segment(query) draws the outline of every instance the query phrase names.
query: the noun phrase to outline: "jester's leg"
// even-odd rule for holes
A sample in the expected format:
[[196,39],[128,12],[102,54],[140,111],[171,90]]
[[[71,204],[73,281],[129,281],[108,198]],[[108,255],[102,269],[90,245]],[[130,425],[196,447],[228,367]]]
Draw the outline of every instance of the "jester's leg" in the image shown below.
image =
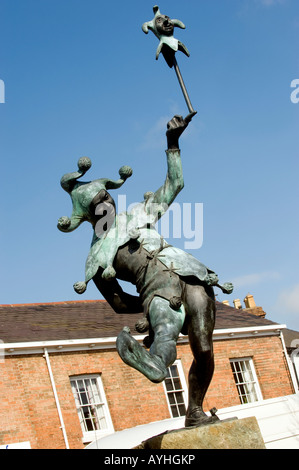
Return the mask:
[[127,364],[145,375],[150,380],[155,383],[163,381],[166,376],[166,368],[161,358],[152,356],[130,333],[129,327],[125,327],[118,336],[116,343],[117,350],[122,360]]
[[185,284],[184,295],[184,299],[186,307],[186,323],[188,326],[188,332],[190,344],[193,353],[194,359],[191,366],[188,379],[189,383],[189,399],[188,408],[185,421],[185,427],[196,426],[214,422],[219,419],[215,414],[210,417],[205,414],[203,410],[203,401],[212,378],[214,369],[214,361],[212,337],[215,319],[215,306],[213,289],[207,286],[201,285],[196,282]]
[[134,339],[126,328],[119,334],[116,345],[119,354],[123,361],[129,365],[142,373],[150,380],[155,383],[163,382],[167,374],[167,368],[176,360],[176,345],[177,339],[184,321],[185,315],[183,307],[176,311],[171,308],[168,301],[159,297],[155,297],[151,303],[149,311],[149,317],[152,328],[154,332],[154,339],[149,352]]

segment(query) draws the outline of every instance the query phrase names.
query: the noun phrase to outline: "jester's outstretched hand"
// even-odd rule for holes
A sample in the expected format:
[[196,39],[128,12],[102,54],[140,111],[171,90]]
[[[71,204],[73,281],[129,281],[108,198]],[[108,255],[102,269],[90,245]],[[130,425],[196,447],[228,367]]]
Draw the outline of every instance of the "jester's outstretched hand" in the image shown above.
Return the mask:
[[167,126],[167,130],[166,134],[167,138],[168,149],[178,149],[179,147],[179,138],[193,118],[197,113],[195,111],[189,114],[184,118],[182,116],[176,115],[173,118],[173,119],[168,122]]

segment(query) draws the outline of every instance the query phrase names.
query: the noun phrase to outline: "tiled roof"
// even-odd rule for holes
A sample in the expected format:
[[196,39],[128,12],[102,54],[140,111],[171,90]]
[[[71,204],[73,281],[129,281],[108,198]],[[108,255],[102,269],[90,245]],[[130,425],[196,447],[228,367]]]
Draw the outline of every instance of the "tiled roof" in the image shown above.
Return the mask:
[[294,330],[286,329],[283,331],[284,339],[287,348],[291,351],[295,349],[299,346],[299,332]]
[[[0,305],[0,340],[6,343],[75,339],[98,338],[116,337],[124,326],[129,326],[133,334],[135,323],[143,314],[116,314],[105,300],[93,300],[89,301],[72,301],[36,304]],[[258,317],[250,313],[217,302],[216,329],[227,329],[245,327],[269,325],[276,325],[272,321]]]

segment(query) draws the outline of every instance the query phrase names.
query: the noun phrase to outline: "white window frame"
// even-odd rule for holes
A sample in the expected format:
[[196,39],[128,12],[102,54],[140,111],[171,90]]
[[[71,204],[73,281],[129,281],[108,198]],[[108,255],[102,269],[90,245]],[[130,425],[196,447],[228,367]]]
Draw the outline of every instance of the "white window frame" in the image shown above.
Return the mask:
[[[238,394],[241,404],[248,404],[264,400],[262,394],[259,384],[257,375],[255,369],[254,363],[252,357],[240,357],[238,358],[231,358],[230,361],[231,368]],[[238,362],[247,363],[249,367],[249,371],[252,376],[250,380],[244,378],[243,382],[235,382],[235,375],[233,372],[232,364]],[[243,398],[243,396],[247,396],[240,393],[240,386],[244,384],[245,388],[248,384],[253,387],[256,397],[256,399],[246,402]],[[250,396],[250,390],[248,396]]]
[[[182,389],[179,389],[182,393],[185,406],[186,411],[187,410],[188,404],[188,389],[183,369],[181,362],[181,360],[176,360],[172,365],[177,367],[178,373],[179,378],[181,383]],[[169,396],[170,391],[167,391],[166,385],[164,379],[163,384],[163,385],[167,401],[167,403],[170,415],[171,418],[175,419],[177,418],[173,418],[172,409],[170,404],[168,394]],[[178,417],[181,417],[185,415],[182,415]]]
[[[100,374],[84,374],[86,375],[71,376],[70,379],[71,386],[76,406],[78,417],[81,427],[83,436],[82,440],[84,443],[91,442],[95,440],[103,437],[114,432],[114,428],[110,414],[109,409]],[[89,379],[96,379],[96,383],[101,399],[96,405],[100,405],[104,415],[106,422],[107,427],[104,429],[85,431],[84,419],[79,418],[83,416],[80,411],[83,406],[84,405],[79,403],[79,399],[75,396],[72,384],[72,381],[86,380]],[[90,405],[94,405],[91,402]]]

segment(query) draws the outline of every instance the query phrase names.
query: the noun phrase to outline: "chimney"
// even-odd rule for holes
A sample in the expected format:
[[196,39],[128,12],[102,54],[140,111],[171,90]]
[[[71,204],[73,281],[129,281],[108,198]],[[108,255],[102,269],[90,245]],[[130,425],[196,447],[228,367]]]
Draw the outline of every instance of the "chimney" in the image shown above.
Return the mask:
[[251,294],[249,294],[244,298],[245,308],[245,309],[247,312],[257,316],[263,318],[267,315],[266,314],[263,310],[262,307],[257,307],[253,297]]
[[254,300],[253,295],[249,294],[244,298],[245,308],[252,308],[256,307],[255,301]]
[[234,301],[233,299],[234,307],[237,309],[242,309],[242,307],[240,299],[235,299]]
[[230,305],[228,300],[226,300],[222,301],[223,304],[229,306]]

